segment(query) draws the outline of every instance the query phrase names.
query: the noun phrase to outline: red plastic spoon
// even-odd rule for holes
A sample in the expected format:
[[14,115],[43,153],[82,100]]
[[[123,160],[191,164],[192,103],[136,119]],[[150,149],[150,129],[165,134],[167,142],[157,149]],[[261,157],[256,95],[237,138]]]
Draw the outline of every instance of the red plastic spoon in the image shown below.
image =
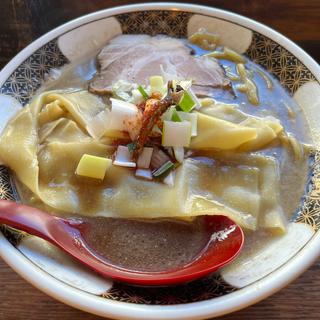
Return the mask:
[[86,244],[84,236],[91,224],[78,219],[66,219],[60,218],[31,207],[4,200],[0,200],[0,223],[14,227],[44,239],[54,244],[78,260],[104,276],[123,282],[140,285],[164,285],[175,284],[194,280],[207,274],[215,271],[222,267],[234,259],[240,251],[244,240],[244,236],[241,228],[230,219],[222,215],[206,216],[204,221],[208,235],[208,240],[207,244],[197,258],[196,258],[188,264],[174,269],[157,272],[148,272],[128,270],[112,264],[101,258]]

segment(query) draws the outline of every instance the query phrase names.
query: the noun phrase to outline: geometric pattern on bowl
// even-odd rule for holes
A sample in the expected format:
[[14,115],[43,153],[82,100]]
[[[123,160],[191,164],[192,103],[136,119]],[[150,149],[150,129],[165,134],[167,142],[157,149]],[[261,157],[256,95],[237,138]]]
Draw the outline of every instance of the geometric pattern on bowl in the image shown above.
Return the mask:
[[[224,282],[219,275],[212,275],[206,278],[191,283],[168,288],[139,288],[128,285],[115,283],[111,289],[103,295],[105,298],[124,302],[163,305],[185,303],[205,300],[230,293],[237,290]],[[28,103],[51,69],[61,67],[69,61],[59,50],[57,39],[54,39],[36,51],[28,58],[13,72],[0,89],[0,93],[9,95],[15,98],[24,106]],[[306,68],[304,64],[288,51],[272,40],[265,36],[253,31],[252,42],[245,54],[251,59],[266,69],[278,79],[281,83],[292,94],[296,92],[300,86],[315,79],[311,71]],[[122,32],[127,34],[136,33],[144,33],[152,35],[159,34],[166,34],[170,36],[183,37],[187,36],[187,27],[189,19],[193,14],[187,12],[161,10],[133,12],[115,16],[121,25]],[[320,229],[320,190],[319,186],[320,176],[320,153],[315,153],[313,163],[310,169],[310,177],[301,206],[297,211],[294,220],[298,222],[303,222],[312,226],[315,231]],[[18,199],[7,167],[0,166],[0,198],[11,200]],[[1,230],[10,242],[16,246],[24,235],[14,229],[2,226]]]

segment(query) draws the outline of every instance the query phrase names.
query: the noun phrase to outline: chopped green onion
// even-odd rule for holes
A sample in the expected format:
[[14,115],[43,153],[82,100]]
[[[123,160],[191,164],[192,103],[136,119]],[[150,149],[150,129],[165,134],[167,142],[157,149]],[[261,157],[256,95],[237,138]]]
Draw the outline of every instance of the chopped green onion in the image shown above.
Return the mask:
[[190,92],[185,91],[178,105],[184,112],[189,112],[194,108],[196,104],[192,97],[189,93]]
[[177,109],[173,109],[173,111],[171,117],[171,121],[177,122],[181,122],[182,121],[179,115],[176,110]]
[[173,170],[175,167],[175,166],[173,162],[169,160],[165,163],[159,168],[153,171],[152,173],[154,177],[158,178],[162,178],[168,175],[172,169]]
[[150,97],[149,96],[145,90],[140,84],[137,89],[138,89],[144,99],[146,100]]
[[127,147],[130,153],[132,153],[136,148],[136,142],[132,142],[128,144]]

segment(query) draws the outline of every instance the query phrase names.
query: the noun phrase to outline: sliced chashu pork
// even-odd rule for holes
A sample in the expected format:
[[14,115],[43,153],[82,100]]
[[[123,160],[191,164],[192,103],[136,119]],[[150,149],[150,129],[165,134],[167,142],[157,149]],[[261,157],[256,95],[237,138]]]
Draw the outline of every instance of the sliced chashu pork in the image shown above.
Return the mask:
[[202,95],[209,95],[217,88],[231,89],[230,81],[226,76],[224,70],[216,59],[205,57],[198,57],[191,55],[190,50],[182,40],[161,36],[152,37],[147,35],[122,35],[115,38],[106,45],[98,55],[98,72],[89,84],[89,90],[94,93],[101,94],[109,93],[114,83],[120,79],[126,81],[143,85],[148,85],[150,75],[161,75],[161,64],[164,71],[176,75],[184,79],[192,79],[195,92]]

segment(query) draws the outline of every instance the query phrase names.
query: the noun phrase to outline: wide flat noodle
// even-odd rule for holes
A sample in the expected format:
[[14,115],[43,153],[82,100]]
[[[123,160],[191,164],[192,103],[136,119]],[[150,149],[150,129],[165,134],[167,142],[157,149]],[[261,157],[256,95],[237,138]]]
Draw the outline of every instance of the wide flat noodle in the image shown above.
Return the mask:
[[259,168],[251,166],[242,165],[241,163],[233,164],[230,163],[226,164],[217,162],[207,158],[200,158],[196,159],[187,159],[184,163],[181,169],[181,175],[176,178],[181,180],[179,182],[182,187],[182,193],[187,195],[185,203],[185,209],[188,214],[192,216],[208,214],[208,215],[217,214],[222,214],[227,215],[245,228],[256,229],[260,208],[259,180],[260,172]]
[[260,171],[259,179],[260,209],[258,220],[258,227],[264,228],[268,229],[274,233],[281,233],[285,232],[288,222],[284,212],[280,204],[280,176],[278,163],[275,158],[258,154],[237,154],[229,152],[224,152],[216,155],[217,158],[221,157],[225,161],[229,161],[249,166],[258,167]]
[[244,156],[238,160],[250,165],[254,165],[259,166],[261,173],[259,182],[260,186],[260,193],[261,197],[260,210],[261,213],[259,217],[258,226],[264,228],[270,229],[274,233],[283,233],[286,229],[288,221],[280,204],[280,176],[278,164],[275,158],[258,155],[249,156],[249,157]]
[[283,130],[282,126],[278,120],[272,117],[259,118],[241,112],[235,105],[218,103],[205,107],[201,108],[198,114],[198,136],[192,140],[191,147],[197,149],[215,149],[226,150],[249,151],[258,150],[266,146],[279,137]]
[[[56,92],[49,92],[41,94],[35,98],[31,104],[27,106],[14,118],[10,122],[7,126],[0,140],[0,154],[2,161],[10,167],[16,174],[21,182],[37,195],[46,203],[46,199],[42,196],[42,190],[39,189],[40,180],[39,173],[39,167],[41,168],[38,157],[39,153],[50,141],[63,142],[84,142],[93,144],[96,143],[79,125],[79,119],[82,119],[80,124],[85,127],[85,119],[89,119],[89,114],[97,113],[101,111],[102,107],[106,107],[101,101],[101,99],[84,91],[61,94]],[[56,119],[56,113],[51,113],[53,119],[49,119],[50,113],[47,113],[48,107],[53,102],[64,110],[63,117]],[[46,112],[46,120],[41,127],[38,118],[41,117],[42,112]],[[60,159],[56,159],[56,168],[62,163]],[[104,145],[105,154],[107,153],[107,149]],[[85,148],[81,151],[85,154]],[[87,103],[82,102],[87,100]],[[79,101],[77,102],[77,96]]]
[[86,91],[77,91],[66,94],[61,94],[52,92],[47,94],[47,100],[55,100],[59,101],[62,106],[80,126],[85,129],[88,123],[93,117],[106,108],[106,106],[101,99],[97,98],[94,94],[90,94]]
[[[156,181],[147,181],[136,178],[133,171],[127,168],[112,166],[102,182],[75,175],[77,164],[84,153],[110,158],[114,150],[111,139],[104,137],[98,140],[91,137],[86,129],[89,120],[107,107],[99,98],[85,91],[69,93],[51,92],[40,94],[30,105],[25,107],[9,124],[0,139],[0,150],[1,160],[13,170],[25,189],[25,194],[32,193],[29,197],[33,205],[43,205],[46,210],[62,214],[78,213],[82,215],[129,218],[191,218],[198,215],[224,214],[229,216],[245,228],[254,230],[259,226],[284,230],[285,224],[280,218],[281,209],[278,202],[277,190],[278,178],[275,159],[256,155],[225,155],[216,161],[208,158],[200,159],[187,159],[177,170],[174,188]],[[234,123],[201,114],[218,124],[223,131],[228,133],[229,128],[239,128]],[[243,127],[249,136],[255,137],[256,132],[255,128]],[[230,126],[222,128],[226,121]]]
[[191,140],[190,147],[194,149],[207,149],[212,148],[226,150],[232,150],[237,148],[243,144],[256,138],[257,134],[256,129],[238,125],[231,122],[226,121],[213,117],[201,113],[197,113],[198,117],[198,122],[197,127],[198,133],[196,137]]

